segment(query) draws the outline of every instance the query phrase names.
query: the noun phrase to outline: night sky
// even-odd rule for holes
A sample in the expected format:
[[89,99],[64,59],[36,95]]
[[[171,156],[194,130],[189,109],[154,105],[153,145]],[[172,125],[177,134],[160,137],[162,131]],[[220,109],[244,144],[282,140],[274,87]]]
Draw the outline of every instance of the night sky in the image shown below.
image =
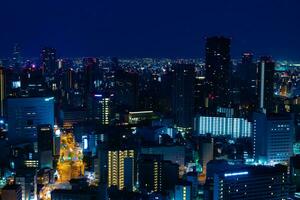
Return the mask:
[[243,51],[252,51],[259,55],[265,54],[272,55],[276,58],[283,58],[300,60],[300,0],[180,0],[67,0],[0,0],[0,57],[6,57],[11,55],[13,43],[20,43],[25,57],[38,56],[42,46],[49,46],[57,48],[58,54],[63,57],[88,56],[148,57],[203,57],[205,36],[218,35],[224,35],[232,38],[232,51],[233,57],[239,57]]

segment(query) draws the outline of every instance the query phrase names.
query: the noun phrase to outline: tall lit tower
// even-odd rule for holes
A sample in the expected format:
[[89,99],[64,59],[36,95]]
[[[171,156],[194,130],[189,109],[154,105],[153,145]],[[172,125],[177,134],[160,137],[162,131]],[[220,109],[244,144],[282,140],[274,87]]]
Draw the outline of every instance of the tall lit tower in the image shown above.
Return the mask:
[[41,59],[43,70],[44,73],[49,74],[54,73],[57,68],[56,53],[56,49],[48,47],[46,47],[42,49],[41,55]]
[[12,62],[13,67],[18,68],[20,67],[21,63],[21,49],[19,44],[15,44],[13,49]]
[[229,101],[228,96],[229,98],[229,83],[230,63],[231,59],[230,54],[230,47],[231,39],[223,37],[218,37],[214,36],[216,37],[211,37],[206,40],[205,52],[206,78],[206,83],[208,87],[208,96],[210,100],[220,106],[228,106]]
[[271,57],[261,57],[260,62],[259,61],[257,72],[258,72],[257,89],[258,98],[259,104],[259,108],[263,110],[265,108],[267,112],[274,112],[275,107],[274,106],[274,83],[275,63]]
[[135,154],[134,150],[117,150],[115,151],[108,151],[108,185],[109,187],[114,186],[116,186],[121,190],[125,188],[130,191],[132,191],[135,183]]

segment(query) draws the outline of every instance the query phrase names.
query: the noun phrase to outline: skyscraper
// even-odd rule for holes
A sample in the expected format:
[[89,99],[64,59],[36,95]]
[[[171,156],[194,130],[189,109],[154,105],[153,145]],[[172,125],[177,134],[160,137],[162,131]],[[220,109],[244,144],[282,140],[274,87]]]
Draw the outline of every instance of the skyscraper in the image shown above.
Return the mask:
[[85,104],[88,114],[88,118],[91,119],[93,118],[93,102],[94,96],[93,94],[96,90],[96,82],[99,81],[98,79],[102,80],[102,78],[100,74],[98,73],[99,71],[99,59],[95,58],[85,58],[83,59],[84,71],[84,92],[85,90],[84,96],[85,100]]
[[56,51],[56,49],[48,47],[46,47],[42,49],[41,55],[41,59],[43,71],[44,73],[49,74],[54,73],[57,68]]
[[132,111],[134,111],[137,109],[138,101],[138,74],[134,72],[130,71],[126,71],[122,69],[118,69],[115,73],[115,100],[117,105],[123,107],[123,108],[127,108]]
[[110,123],[111,118],[112,114],[111,101],[111,95],[107,94],[103,93],[105,94],[94,94],[93,103],[93,119],[98,120],[100,121],[102,125],[109,125]]
[[142,154],[138,163],[139,186],[142,191],[155,192],[164,192],[174,188],[174,187],[178,180],[179,175],[179,165],[175,164],[170,161],[163,160],[163,156],[162,155],[154,154]]
[[240,86],[239,85],[241,92],[241,103],[256,104],[255,100],[256,92],[256,88],[257,70],[257,66],[255,62],[253,60],[253,54],[248,52],[243,54],[241,63],[239,63],[237,71],[238,77],[241,81]]
[[214,105],[224,106],[228,106],[229,100],[229,84],[230,64],[231,60],[230,53],[230,46],[231,40],[228,38],[214,36],[216,37],[211,37],[206,40],[205,52],[206,79],[206,83],[208,87],[207,89],[208,91],[207,96],[210,102]]
[[293,154],[293,146],[295,131],[295,127],[294,122],[293,115],[289,114],[270,114],[266,115],[265,113],[253,113],[253,150],[254,156],[256,161],[263,163],[273,164],[280,163],[288,163],[289,159]]
[[194,101],[195,79],[195,70],[194,65],[190,64],[177,63],[173,65],[172,84],[172,112],[177,126],[186,128],[190,128],[193,126],[194,108]]
[[141,190],[145,190],[149,192],[160,192],[162,189],[162,165],[163,159],[161,155],[142,154],[138,165],[139,185]]
[[135,154],[134,150],[117,150],[115,151],[108,151],[108,187],[115,186],[117,186],[119,190],[123,190],[125,188],[130,191],[132,191],[135,184],[136,175],[134,174],[136,173],[135,166]]
[[261,57],[260,61],[258,65],[258,74],[257,89],[258,99],[259,103],[258,104],[260,109],[266,109],[266,112],[274,112],[275,108],[274,103],[274,83],[275,63],[271,57]]
[[34,97],[30,98],[7,98],[7,107],[8,129],[8,139],[9,143],[17,144],[20,143],[33,142],[37,142],[37,126],[41,124],[50,124],[52,128],[54,125],[54,97]]
[[38,125],[37,129],[38,147],[39,159],[39,163],[41,168],[52,168],[53,166],[53,144],[54,140],[53,133],[53,128],[48,124],[40,124],[42,125]]
[[19,44],[15,44],[13,49],[12,62],[12,66],[17,69],[21,66],[21,61],[22,63],[21,56],[21,49]]
[[213,188],[213,200],[229,200],[252,199],[288,199],[290,188],[287,169],[285,166],[279,165],[274,166],[276,167],[264,166],[243,166],[239,167],[237,166],[226,169],[219,168],[218,172],[214,173]]

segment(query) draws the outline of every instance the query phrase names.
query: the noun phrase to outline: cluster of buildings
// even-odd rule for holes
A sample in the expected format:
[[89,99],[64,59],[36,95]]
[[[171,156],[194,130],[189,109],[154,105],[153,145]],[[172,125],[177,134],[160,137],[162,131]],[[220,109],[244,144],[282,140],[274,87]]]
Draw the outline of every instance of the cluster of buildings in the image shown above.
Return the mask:
[[223,37],[210,37],[205,40],[205,60],[138,59],[96,58],[59,58],[55,48],[43,48],[39,59],[23,60],[18,44],[14,49],[13,58],[1,60],[0,75],[0,193],[2,200],[51,200],[134,199],[171,199],[180,200],[203,199],[297,199],[300,195],[300,136],[299,131],[300,124],[299,105],[298,101],[276,93],[278,80],[275,61],[271,57],[265,56],[256,59],[252,53],[244,53],[239,62],[233,62],[230,53],[231,39]]

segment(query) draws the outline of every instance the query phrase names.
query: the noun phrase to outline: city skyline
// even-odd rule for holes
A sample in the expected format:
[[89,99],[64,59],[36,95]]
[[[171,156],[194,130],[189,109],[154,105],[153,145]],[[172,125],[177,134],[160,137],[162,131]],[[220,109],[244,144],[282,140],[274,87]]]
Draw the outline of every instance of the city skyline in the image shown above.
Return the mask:
[[184,3],[178,1],[124,2],[120,1],[100,2],[92,0],[84,3],[79,1],[65,2],[46,1],[40,2],[22,2],[12,1],[0,3],[2,9],[0,21],[5,30],[1,32],[0,43],[0,58],[11,56],[13,43],[20,43],[24,57],[34,57],[38,55],[41,48],[45,46],[53,47],[58,49],[58,54],[62,57],[106,56],[125,57],[146,57],[195,58],[204,57],[204,50],[205,38],[216,35],[222,35],[232,38],[232,57],[237,57],[246,51],[251,51],[260,56],[265,55],[271,55],[277,59],[299,60],[299,50],[300,40],[298,36],[300,32],[297,9],[300,3],[292,0],[284,1],[273,1],[269,0],[263,1],[254,0],[247,4],[234,0],[226,3],[220,0],[209,1],[191,1]]

